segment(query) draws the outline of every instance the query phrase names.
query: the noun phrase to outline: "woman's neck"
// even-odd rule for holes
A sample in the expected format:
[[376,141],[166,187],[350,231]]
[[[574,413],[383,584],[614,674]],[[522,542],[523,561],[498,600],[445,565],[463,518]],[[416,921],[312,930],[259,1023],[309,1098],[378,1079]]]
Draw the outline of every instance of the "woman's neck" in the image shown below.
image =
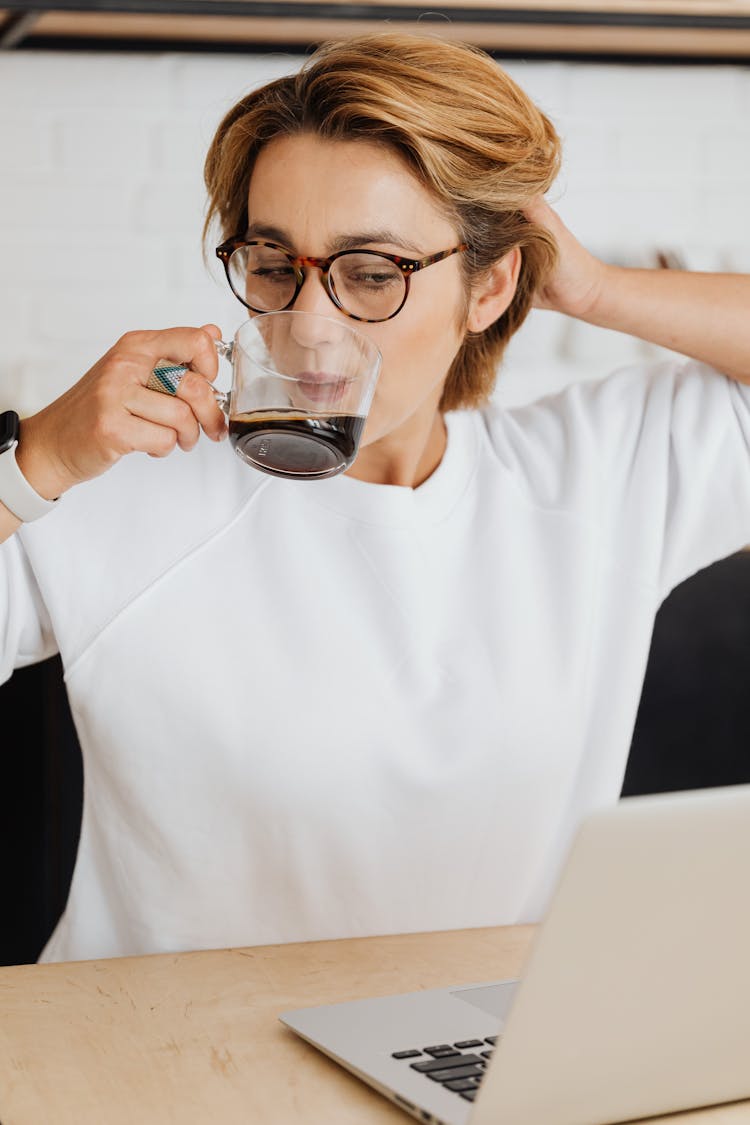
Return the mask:
[[413,416],[396,430],[360,449],[357,459],[346,474],[355,479],[372,483],[416,488],[430,477],[442,460],[447,444],[447,431],[443,414],[434,407]]

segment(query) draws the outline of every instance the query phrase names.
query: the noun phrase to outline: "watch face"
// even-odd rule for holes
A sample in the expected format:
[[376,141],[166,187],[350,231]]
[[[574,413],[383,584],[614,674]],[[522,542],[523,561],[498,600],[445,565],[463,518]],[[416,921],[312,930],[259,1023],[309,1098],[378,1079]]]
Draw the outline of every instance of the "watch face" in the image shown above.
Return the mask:
[[19,418],[16,412],[10,410],[0,413],[0,454],[9,449],[17,439],[18,435]]

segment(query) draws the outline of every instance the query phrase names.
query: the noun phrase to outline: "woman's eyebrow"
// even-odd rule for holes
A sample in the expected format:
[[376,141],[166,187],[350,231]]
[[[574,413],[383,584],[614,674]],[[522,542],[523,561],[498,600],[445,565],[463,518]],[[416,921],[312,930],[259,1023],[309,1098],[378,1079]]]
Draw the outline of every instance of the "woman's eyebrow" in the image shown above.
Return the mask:
[[354,249],[370,245],[392,245],[419,255],[423,252],[402,235],[397,232],[382,229],[358,232],[348,235],[339,235],[333,242],[334,252],[341,250]]
[[253,222],[248,225],[245,236],[248,239],[261,238],[290,247],[291,245],[288,235],[279,228],[266,224]]
[[[425,252],[397,232],[380,229],[339,235],[332,241],[330,253],[344,250],[355,249],[372,245],[392,245],[420,256]],[[293,241],[288,233],[275,226],[257,222],[253,222],[247,227],[246,238],[264,238],[291,249],[293,245]]]

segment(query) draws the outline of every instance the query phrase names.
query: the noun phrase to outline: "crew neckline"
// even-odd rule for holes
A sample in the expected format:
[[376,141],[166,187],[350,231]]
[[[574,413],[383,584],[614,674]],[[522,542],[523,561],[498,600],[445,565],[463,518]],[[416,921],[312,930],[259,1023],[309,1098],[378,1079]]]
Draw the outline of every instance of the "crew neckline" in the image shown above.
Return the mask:
[[437,522],[446,517],[466,490],[473,475],[478,455],[478,423],[475,409],[445,413],[447,435],[446,448],[441,461],[429,478],[416,488],[367,482],[341,474],[328,480],[307,482],[302,486],[313,503],[362,523],[398,525],[416,521]]

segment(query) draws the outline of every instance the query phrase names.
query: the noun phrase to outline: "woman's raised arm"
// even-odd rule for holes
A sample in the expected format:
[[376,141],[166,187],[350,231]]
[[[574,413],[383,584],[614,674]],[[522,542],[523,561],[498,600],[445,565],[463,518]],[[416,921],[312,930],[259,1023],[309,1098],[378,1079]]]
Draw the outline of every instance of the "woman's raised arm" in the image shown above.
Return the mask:
[[736,273],[714,273],[667,269],[643,269],[614,266],[600,261],[582,246],[547,202],[539,198],[527,210],[528,216],[552,232],[559,247],[559,260],[556,270],[536,297],[535,306],[561,312],[591,324],[628,334],[703,362],[741,383],[750,383],[750,276]]

